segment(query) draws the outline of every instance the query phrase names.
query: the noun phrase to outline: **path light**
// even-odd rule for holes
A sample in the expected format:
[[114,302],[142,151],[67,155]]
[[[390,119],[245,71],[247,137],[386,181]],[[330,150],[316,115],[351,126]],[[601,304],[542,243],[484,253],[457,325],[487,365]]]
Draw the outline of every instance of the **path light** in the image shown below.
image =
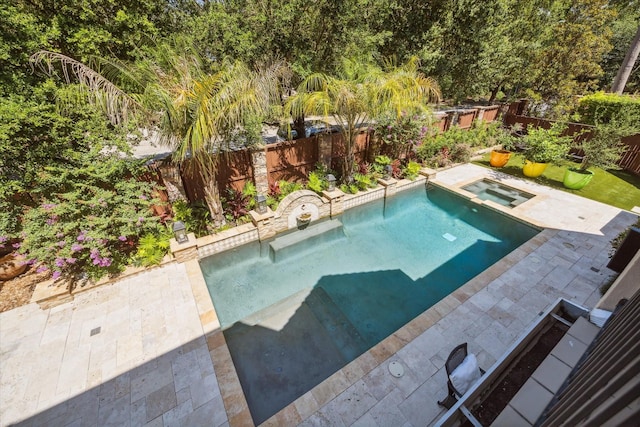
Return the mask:
[[265,196],[259,193],[256,197],[256,203],[257,205],[256,210],[259,214],[263,214],[267,212],[267,200]]
[[393,169],[391,165],[386,165],[384,168],[384,178],[388,180],[389,178],[390,180],[393,170]]
[[188,241],[188,237],[186,232],[186,228],[184,223],[180,221],[177,221],[173,223],[172,227],[175,238],[177,242],[181,244],[186,242]]
[[328,174],[326,177],[326,178],[328,182],[328,191],[334,191],[336,187],[336,179],[334,175],[332,174]]

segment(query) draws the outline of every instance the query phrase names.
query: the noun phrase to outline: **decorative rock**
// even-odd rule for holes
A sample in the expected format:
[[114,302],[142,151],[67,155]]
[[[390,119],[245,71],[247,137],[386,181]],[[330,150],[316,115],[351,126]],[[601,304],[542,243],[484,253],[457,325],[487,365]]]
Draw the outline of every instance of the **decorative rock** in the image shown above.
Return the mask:
[[24,261],[24,257],[21,255],[8,254],[0,259],[0,280],[4,281],[12,279],[18,276],[23,273],[27,269],[27,265]]

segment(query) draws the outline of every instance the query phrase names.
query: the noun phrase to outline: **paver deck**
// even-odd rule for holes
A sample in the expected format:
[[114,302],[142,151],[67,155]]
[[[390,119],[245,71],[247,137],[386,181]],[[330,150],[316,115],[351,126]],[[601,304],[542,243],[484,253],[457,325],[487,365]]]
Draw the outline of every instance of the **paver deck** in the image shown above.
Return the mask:
[[[216,319],[200,278],[190,265],[172,264],[77,295],[75,300],[47,310],[31,304],[0,314],[0,425],[161,425],[205,426],[246,425],[251,423],[233,366],[221,334],[215,332]],[[370,350],[267,421],[266,425],[399,426],[420,426],[432,424],[444,412],[435,402],[446,394],[445,360],[452,347],[465,340],[483,368],[490,367],[543,309],[561,296],[589,308],[599,300],[599,288],[613,273],[606,269],[610,240],[637,219],[634,214],[470,164],[439,172],[435,181],[455,188],[485,176],[537,195],[533,199],[510,210],[548,229]],[[404,365],[405,375],[397,379],[388,372],[388,364],[394,360]]]

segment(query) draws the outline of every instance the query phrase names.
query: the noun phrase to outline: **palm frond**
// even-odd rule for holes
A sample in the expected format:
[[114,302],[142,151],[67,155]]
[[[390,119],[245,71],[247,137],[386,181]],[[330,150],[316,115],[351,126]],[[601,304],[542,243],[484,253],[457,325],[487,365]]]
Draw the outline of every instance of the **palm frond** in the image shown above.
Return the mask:
[[136,110],[141,108],[140,104],[115,84],[94,69],[72,58],[62,54],[44,50],[37,52],[30,57],[30,62],[44,73],[50,76],[59,74],[54,64],[58,63],[65,82],[70,83],[76,81],[88,89],[90,100],[103,109],[113,123],[120,123],[125,120]]

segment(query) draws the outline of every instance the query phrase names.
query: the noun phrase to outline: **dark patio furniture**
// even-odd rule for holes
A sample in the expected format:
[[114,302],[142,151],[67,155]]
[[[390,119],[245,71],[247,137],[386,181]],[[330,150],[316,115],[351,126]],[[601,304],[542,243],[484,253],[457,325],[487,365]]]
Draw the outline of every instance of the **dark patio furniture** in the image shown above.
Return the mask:
[[[467,347],[467,342],[461,344],[454,348],[448,357],[445,366],[447,377],[448,394],[446,398],[441,401],[438,401],[438,404],[448,409],[450,409],[462,395],[454,386],[451,381],[450,378],[451,373],[462,363],[468,354]],[[481,375],[482,375],[486,372],[481,368],[479,368]]]

